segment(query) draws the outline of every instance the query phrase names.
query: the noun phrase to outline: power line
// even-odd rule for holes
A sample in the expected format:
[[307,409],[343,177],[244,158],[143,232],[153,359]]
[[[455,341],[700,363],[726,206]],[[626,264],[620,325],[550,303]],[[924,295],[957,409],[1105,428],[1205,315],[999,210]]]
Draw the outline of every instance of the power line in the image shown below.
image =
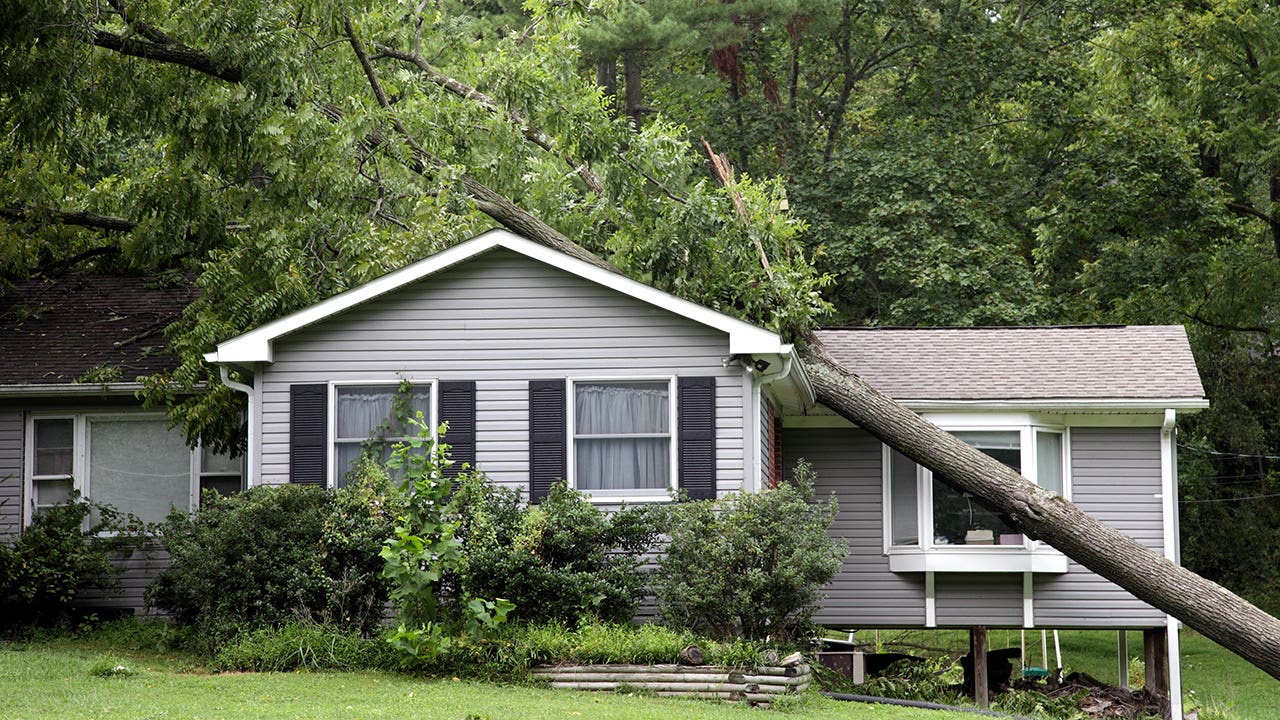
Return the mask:
[[1267,499],[1280,497],[1280,493],[1268,494],[1227,498],[1200,499],[1192,500],[1180,500],[1180,503],[1185,504],[1222,503],[1230,502],[1254,500]]
[[1177,447],[1208,455],[1235,458],[1265,459],[1276,460],[1280,460],[1280,455],[1253,454],[1233,453],[1216,451],[1200,448],[1190,445],[1178,443]]

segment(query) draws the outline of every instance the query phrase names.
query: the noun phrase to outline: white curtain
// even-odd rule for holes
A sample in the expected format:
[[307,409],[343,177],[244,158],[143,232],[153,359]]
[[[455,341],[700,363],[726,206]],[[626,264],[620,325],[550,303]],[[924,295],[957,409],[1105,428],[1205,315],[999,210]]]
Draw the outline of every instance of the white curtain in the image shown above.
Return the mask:
[[[635,382],[631,383],[581,383],[575,385],[575,464],[576,486],[583,490],[664,489],[670,486],[670,406],[669,387],[666,382]],[[660,435],[656,437],[635,437],[638,435]]]
[[[370,386],[338,386],[336,394],[336,408],[335,435],[338,440],[335,450],[335,461],[338,472],[338,485],[345,485],[345,476],[353,464],[362,455],[364,442],[376,434],[392,442],[380,449],[380,455],[385,461],[390,455],[390,444],[412,432],[406,424],[393,417],[393,403],[400,390],[395,385],[374,385]],[[414,388],[408,396],[410,414],[421,412],[425,423],[431,423],[430,388]]]

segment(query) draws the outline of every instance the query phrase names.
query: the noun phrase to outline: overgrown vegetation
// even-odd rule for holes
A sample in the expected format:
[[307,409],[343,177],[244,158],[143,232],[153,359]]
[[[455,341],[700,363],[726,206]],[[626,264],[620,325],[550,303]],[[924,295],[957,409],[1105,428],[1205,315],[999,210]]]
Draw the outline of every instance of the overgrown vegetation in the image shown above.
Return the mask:
[[581,494],[558,482],[539,505],[522,504],[519,489],[498,486],[481,474],[471,474],[464,479],[451,499],[450,511],[456,518],[462,551],[453,579],[461,596],[504,597],[516,603],[511,617],[529,623],[561,622],[573,625],[585,619],[616,623],[631,622],[643,595],[645,575],[638,571],[644,554],[652,549],[657,539],[659,516],[648,506],[630,506],[611,512],[602,511]]
[[381,576],[383,563],[378,554],[385,539],[390,536],[396,501],[384,471],[375,469],[344,488],[330,491],[312,485],[260,486],[227,498],[207,493],[198,513],[175,512],[160,529],[160,539],[171,555],[171,566],[148,588],[149,603],[172,614],[176,622],[193,628],[193,642],[209,653],[241,634],[301,619],[364,634],[378,633],[389,588]]
[[0,541],[0,613],[6,633],[19,631],[33,625],[47,625],[66,619],[72,609],[71,603],[78,591],[93,587],[109,589],[117,587],[119,571],[110,560],[114,553],[132,551],[143,538],[143,527],[140,522],[109,507],[73,495],[68,501],[42,510],[12,545]]
[[682,503],[671,507],[668,528],[670,540],[653,581],[663,621],[716,639],[741,638],[787,642],[810,633],[810,619],[822,597],[819,588],[835,575],[846,552],[844,544],[827,536],[838,507],[834,497],[825,502],[814,502],[810,469],[804,463],[797,467],[794,481],[757,493],[739,493],[719,500]]

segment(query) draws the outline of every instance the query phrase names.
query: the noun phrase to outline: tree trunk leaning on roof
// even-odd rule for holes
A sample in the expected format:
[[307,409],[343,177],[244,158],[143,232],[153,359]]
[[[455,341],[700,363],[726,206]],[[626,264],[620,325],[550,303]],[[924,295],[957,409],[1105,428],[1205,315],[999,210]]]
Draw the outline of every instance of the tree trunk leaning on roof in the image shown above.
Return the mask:
[[803,351],[803,360],[819,402],[906,456],[1009,515],[1029,537],[1046,542],[1080,564],[1229,649],[1280,680],[1280,621],[1220,586],[1163,557],[1122,532],[1086,514],[1074,504],[1031,483],[1010,468],[975,449],[886,396],[827,356],[814,341]]

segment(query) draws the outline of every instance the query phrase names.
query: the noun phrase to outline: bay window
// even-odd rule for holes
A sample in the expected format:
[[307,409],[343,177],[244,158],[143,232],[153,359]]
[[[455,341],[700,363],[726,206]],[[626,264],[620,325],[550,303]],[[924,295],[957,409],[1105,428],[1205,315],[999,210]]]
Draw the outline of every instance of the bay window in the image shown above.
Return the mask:
[[[894,570],[969,570],[1030,569],[1025,563],[976,565],[954,560],[969,555],[997,558],[1004,552],[1034,550],[1038,544],[1029,543],[1009,518],[979,498],[954,486],[944,477],[933,473],[893,450],[885,448],[885,546]],[[1052,492],[1064,494],[1067,488],[1066,429],[1026,424],[1019,426],[978,426],[944,427],[959,439],[1018,472],[1031,481]],[[953,558],[945,562],[922,562],[905,559],[894,560],[894,556],[912,556],[918,554]]]

